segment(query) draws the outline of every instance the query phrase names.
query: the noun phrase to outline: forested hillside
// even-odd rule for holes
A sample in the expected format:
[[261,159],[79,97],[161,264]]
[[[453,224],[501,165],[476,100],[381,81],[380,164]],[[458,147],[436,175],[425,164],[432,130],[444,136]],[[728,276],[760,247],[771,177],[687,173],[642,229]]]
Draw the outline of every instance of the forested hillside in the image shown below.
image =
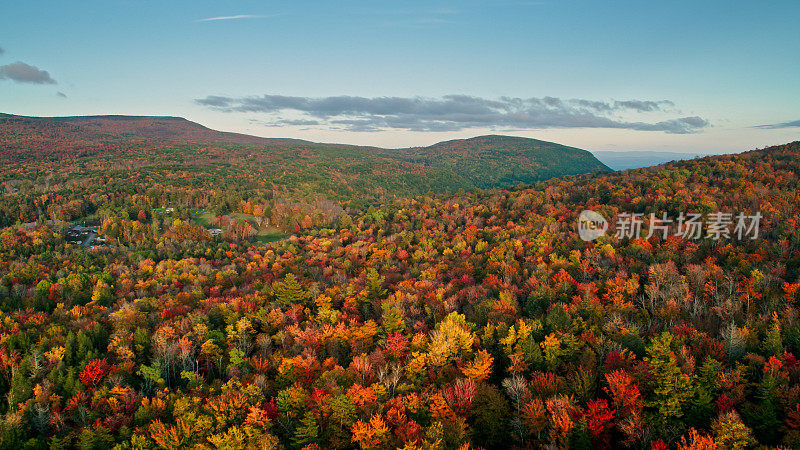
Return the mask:
[[542,141],[498,136],[471,139],[415,149],[385,149],[334,144],[321,144],[289,139],[268,139],[214,131],[181,118],[108,116],[52,118],[35,118],[1,115],[0,126],[0,186],[5,194],[0,201],[0,226],[46,220],[75,221],[89,216],[131,218],[143,210],[149,219],[153,209],[175,208],[179,218],[190,219],[193,213],[247,217],[256,234],[266,222],[285,232],[293,232],[296,227],[331,225],[342,210],[365,211],[370,207],[405,196],[492,187],[508,187],[558,176],[609,170],[588,152]]
[[[234,213],[227,211],[224,234],[212,238],[189,209],[223,197],[246,181],[263,190],[257,171],[235,175],[218,163],[223,147],[208,146],[209,165],[184,162],[200,156],[190,143],[173,154],[145,144],[124,162],[112,154],[75,162],[80,180],[66,174],[64,161],[18,163],[11,177],[4,169],[4,212],[22,199],[32,199],[31,219],[46,210],[51,220],[7,226],[0,231],[0,394],[0,448],[510,448],[731,448],[800,446],[800,185],[800,142],[745,153],[705,158],[616,173],[599,173],[551,179],[519,188],[411,196],[361,210],[339,210],[334,224],[300,223],[288,238],[264,245],[237,231]],[[676,217],[681,213],[761,215],[758,233],[741,236],[731,223],[720,239],[705,227],[696,239],[673,223],[649,237],[650,215]],[[89,203],[104,211],[99,231],[109,243],[91,250],[66,241],[54,212],[82,217]],[[608,234],[588,243],[578,236],[577,218],[584,208],[598,212],[610,222]],[[623,218],[642,213],[644,234],[638,238],[619,233]],[[174,155],[174,179],[150,165],[165,154]],[[290,163],[313,151],[336,152],[310,144],[285,159]],[[172,212],[153,209],[156,202],[179,206]],[[49,194],[41,188],[49,183],[67,190]],[[259,202],[251,202],[248,215],[258,217]],[[441,154],[456,155],[450,144],[442,144]],[[8,185],[13,175],[28,181]]]

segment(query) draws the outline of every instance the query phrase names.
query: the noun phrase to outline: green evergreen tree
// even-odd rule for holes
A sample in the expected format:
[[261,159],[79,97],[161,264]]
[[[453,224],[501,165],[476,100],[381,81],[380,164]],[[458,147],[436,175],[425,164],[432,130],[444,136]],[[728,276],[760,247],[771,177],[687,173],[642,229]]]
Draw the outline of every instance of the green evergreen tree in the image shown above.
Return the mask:
[[690,400],[686,417],[688,422],[697,428],[704,428],[709,425],[714,411],[714,398],[707,388],[703,386],[697,386],[694,395]]
[[18,369],[14,371],[14,373],[11,378],[10,389],[8,396],[9,408],[12,410],[16,408],[19,403],[24,402],[30,398],[33,394],[32,387],[30,380],[27,360],[24,360]]
[[102,426],[96,427],[84,427],[78,436],[77,448],[81,450],[105,450],[110,448],[114,442],[113,437],[108,429]]
[[548,312],[544,320],[545,329],[549,332],[564,332],[569,331],[571,324],[571,320],[567,312],[566,312],[561,304],[557,304]]
[[73,448],[72,440],[72,435],[67,435],[65,436],[54,436],[50,438],[49,443],[48,450],[67,450]]
[[651,372],[656,382],[652,397],[647,405],[655,409],[655,415],[652,420],[660,436],[671,437],[681,434],[684,428],[683,419],[685,414],[684,410],[694,395],[694,389],[690,377],[682,372],[671,349],[672,334],[665,332],[654,338],[646,350],[648,355],[645,359],[652,367]]
[[510,409],[509,404],[502,392],[495,386],[488,384],[481,384],[476,391],[470,412],[473,425],[471,430],[473,442],[478,445],[488,448],[498,448],[508,444],[507,422],[510,417]]
[[75,358],[74,365],[83,366],[90,360],[96,357],[97,353],[96,353],[94,344],[89,336],[83,332],[79,332],[77,336],[77,349],[75,353],[76,357]]
[[77,357],[77,341],[76,336],[71,330],[67,335],[64,345],[64,353],[62,361],[67,366],[72,366],[75,364]]
[[697,424],[701,427],[705,427],[709,425],[714,412],[714,400],[717,395],[719,374],[722,368],[721,364],[713,358],[707,357],[699,368],[694,382],[695,386],[695,395],[692,397],[687,414],[687,422],[693,424]]
[[747,423],[751,425],[756,436],[759,442],[766,444],[775,444],[780,431],[781,422],[778,417],[778,412],[776,406],[776,398],[777,380],[773,374],[768,373],[764,375],[756,390],[756,394],[757,404],[750,404],[745,408],[744,413]]
[[338,225],[340,229],[348,229],[352,227],[353,225],[353,221],[351,217],[347,214],[343,212],[339,218]]
[[779,357],[784,353],[784,349],[780,326],[779,322],[776,320],[766,333],[764,344],[764,351],[766,356],[774,356]]
[[329,418],[329,424],[326,430],[328,436],[322,435],[328,439],[330,445],[335,448],[340,448],[349,445],[351,437],[350,430],[352,426],[356,421],[356,408],[351,399],[346,395],[339,395],[332,398],[329,403],[331,410],[331,414]]
[[307,445],[312,444],[319,443],[319,434],[320,430],[315,417],[312,411],[307,411],[304,415],[295,431],[295,435],[293,441],[297,448],[301,448]]
[[139,327],[135,330],[133,337],[134,345],[134,351],[138,360],[143,362],[147,361],[149,355],[150,347],[150,336],[147,330],[143,328]]
[[49,298],[49,292],[52,285],[49,281],[45,280],[41,280],[36,286],[35,290],[34,299],[34,308],[39,311],[51,312],[53,307],[52,303]]
[[383,303],[382,327],[384,332],[384,336],[397,332],[402,332],[405,328],[404,318],[402,312],[394,305],[387,303]]
[[577,422],[571,433],[569,446],[570,450],[590,450],[594,448],[592,444],[590,435],[588,429],[587,420],[584,418]]
[[293,274],[289,273],[285,277],[283,282],[277,282],[273,284],[272,289],[275,296],[278,302],[283,305],[288,305],[292,303],[300,304],[304,304],[307,296],[305,292]]
[[370,268],[367,272],[366,279],[367,277],[366,286],[367,297],[371,300],[375,300],[383,298],[388,291],[382,287],[385,280],[385,277],[379,275],[376,269]]

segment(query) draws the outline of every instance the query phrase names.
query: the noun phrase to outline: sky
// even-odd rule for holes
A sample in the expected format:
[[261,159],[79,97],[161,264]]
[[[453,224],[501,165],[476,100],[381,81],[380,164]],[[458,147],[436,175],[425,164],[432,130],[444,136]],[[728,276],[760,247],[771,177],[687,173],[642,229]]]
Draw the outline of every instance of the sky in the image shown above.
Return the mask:
[[537,138],[595,151],[664,151],[702,153],[730,153],[800,140],[800,3],[796,0],[755,1],[679,0],[665,2],[574,0],[514,1],[306,1],[278,2],[231,0],[85,0],[78,2],[28,0],[7,2],[0,9],[0,112],[34,116],[102,115],[108,114],[181,116],[215,129],[263,136],[393,147],[402,147],[487,134],[504,134]]

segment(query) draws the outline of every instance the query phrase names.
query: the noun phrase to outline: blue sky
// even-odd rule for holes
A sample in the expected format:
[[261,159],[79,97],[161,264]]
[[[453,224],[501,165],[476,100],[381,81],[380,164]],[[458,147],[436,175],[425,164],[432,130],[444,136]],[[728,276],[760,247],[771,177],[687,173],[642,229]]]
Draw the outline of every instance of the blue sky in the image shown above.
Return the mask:
[[490,133],[511,134],[550,140],[593,150],[644,150],[712,153],[738,151],[800,139],[800,29],[796,24],[800,1],[587,1],[329,2],[89,0],[78,2],[28,0],[3,4],[0,25],[0,112],[28,115],[129,114],[182,116],[216,129],[254,134],[397,147]]

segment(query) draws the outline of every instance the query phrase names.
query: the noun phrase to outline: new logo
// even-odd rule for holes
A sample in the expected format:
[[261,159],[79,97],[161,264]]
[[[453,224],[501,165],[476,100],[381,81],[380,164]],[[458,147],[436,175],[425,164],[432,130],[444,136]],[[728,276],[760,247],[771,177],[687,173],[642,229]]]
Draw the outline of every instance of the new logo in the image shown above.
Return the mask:
[[591,210],[583,210],[578,217],[578,230],[580,238],[586,241],[591,241],[605,234],[608,228],[608,223],[605,218],[598,213]]

